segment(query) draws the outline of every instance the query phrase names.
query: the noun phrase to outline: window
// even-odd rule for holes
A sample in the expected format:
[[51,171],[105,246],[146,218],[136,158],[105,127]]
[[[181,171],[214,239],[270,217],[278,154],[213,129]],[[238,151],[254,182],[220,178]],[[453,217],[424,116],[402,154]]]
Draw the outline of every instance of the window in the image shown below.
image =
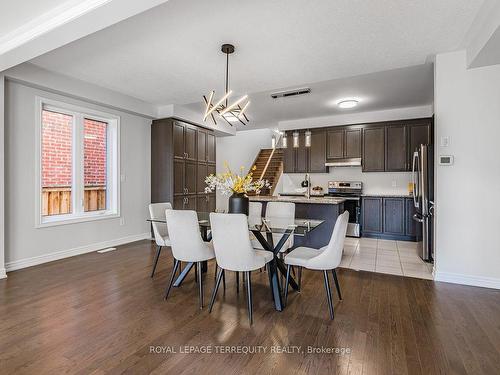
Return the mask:
[[37,226],[47,226],[115,217],[119,217],[119,159],[118,155],[119,145],[119,118],[112,115],[49,100],[37,98],[39,118],[37,165],[39,169],[39,188],[37,194]]

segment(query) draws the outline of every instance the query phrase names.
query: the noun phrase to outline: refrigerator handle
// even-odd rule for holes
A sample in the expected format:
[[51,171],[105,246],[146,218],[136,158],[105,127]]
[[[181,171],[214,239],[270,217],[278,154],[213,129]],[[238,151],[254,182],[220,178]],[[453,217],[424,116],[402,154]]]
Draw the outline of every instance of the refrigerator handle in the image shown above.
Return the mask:
[[416,179],[417,170],[416,167],[417,167],[418,153],[419,152],[414,152],[413,156],[412,171],[413,196],[414,205],[417,209],[419,207],[418,198],[417,200],[418,194],[418,175]]

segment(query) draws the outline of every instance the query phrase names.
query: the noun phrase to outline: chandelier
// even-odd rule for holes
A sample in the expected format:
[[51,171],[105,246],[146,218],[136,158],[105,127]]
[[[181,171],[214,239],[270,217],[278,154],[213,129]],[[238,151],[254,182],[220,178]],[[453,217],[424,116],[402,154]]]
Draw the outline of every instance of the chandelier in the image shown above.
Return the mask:
[[217,125],[216,117],[215,114],[225,120],[229,125],[233,126],[232,122],[239,122],[246,126],[249,120],[245,113],[250,101],[248,101],[248,95],[245,95],[230,104],[228,100],[232,93],[229,89],[229,55],[235,52],[235,47],[230,44],[224,44],[221,46],[221,50],[226,56],[225,95],[215,102],[215,90],[212,90],[208,96],[208,98],[203,94],[203,98],[206,106],[203,120],[206,121],[209,116],[215,125]]

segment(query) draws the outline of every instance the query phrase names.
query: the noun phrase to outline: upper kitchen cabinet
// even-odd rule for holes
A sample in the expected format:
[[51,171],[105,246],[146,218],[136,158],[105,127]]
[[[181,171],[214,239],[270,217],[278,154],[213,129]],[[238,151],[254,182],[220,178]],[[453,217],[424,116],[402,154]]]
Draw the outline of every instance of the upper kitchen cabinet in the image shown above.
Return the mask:
[[344,143],[345,129],[331,129],[327,131],[327,159],[331,160],[334,159],[340,159],[344,158]]
[[347,128],[345,131],[345,137],[344,154],[345,158],[362,158],[362,128]]
[[174,158],[195,161],[197,160],[197,129],[195,126],[178,121],[173,121],[173,140]]
[[363,172],[381,172],[385,171],[385,127],[381,126],[379,127],[367,127],[363,129],[363,147],[362,168]]
[[[414,121],[408,126],[408,143],[409,161],[411,161],[413,153],[422,144],[433,144],[432,127],[432,119],[422,119],[424,120]],[[410,165],[409,169],[412,167]]]
[[408,169],[407,146],[407,127],[403,125],[390,125],[386,127],[385,154],[385,171],[392,172],[405,171]]
[[308,157],[309,166],[308,171],[311,173],[327,173],[329,169],[325,166],[326,160],[326,150],[327,146],[325,138],[327,132],[323,129],[313,130],[311,133],[311,145],[309,151],[309,159]]
[[300,131],[299,134],[297,147],[294,147],[293,132],[286,132],[287,140],[287,147],[283,151],[283,173],[327,173],[327,167],[325,166],[326,158],[326,130],[322,129],[318,129],[311,131],[311,145],[306,148],[305,141],[305,131]]
[[210,163],[215,163],[216,161],[216,139],[215,135],[211,132],[207,132],[207,142],[206,146],[207,154],[207,162]]
[[295,149],[293,148],[292,143],[292,132],[285,132],[285,133],[287,140],[287,147],[283,149],[283,172],[286,173],[295,173],[296,155]]
[[334,161],[340,159],[361,158],[362,150],[362,128],[355,126],[348,126],[350,127],[331,128],[327,130],[326,139],[327,139],[326,144],[327,148],[326,159],[330,161]]

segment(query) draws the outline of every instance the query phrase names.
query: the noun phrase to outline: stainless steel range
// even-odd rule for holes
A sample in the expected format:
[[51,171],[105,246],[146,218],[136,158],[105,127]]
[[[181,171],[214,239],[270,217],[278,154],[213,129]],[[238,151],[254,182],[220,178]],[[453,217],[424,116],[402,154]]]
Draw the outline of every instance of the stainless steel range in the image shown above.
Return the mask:
[[347,231],[347,235],[353,237],[360,237],[360,226],[361,206],[362,182],[344,181],[330,181],[328,184],[328,195],[334,197],[346,199],[344,205],[344,209],[349,211],[349,222]]

